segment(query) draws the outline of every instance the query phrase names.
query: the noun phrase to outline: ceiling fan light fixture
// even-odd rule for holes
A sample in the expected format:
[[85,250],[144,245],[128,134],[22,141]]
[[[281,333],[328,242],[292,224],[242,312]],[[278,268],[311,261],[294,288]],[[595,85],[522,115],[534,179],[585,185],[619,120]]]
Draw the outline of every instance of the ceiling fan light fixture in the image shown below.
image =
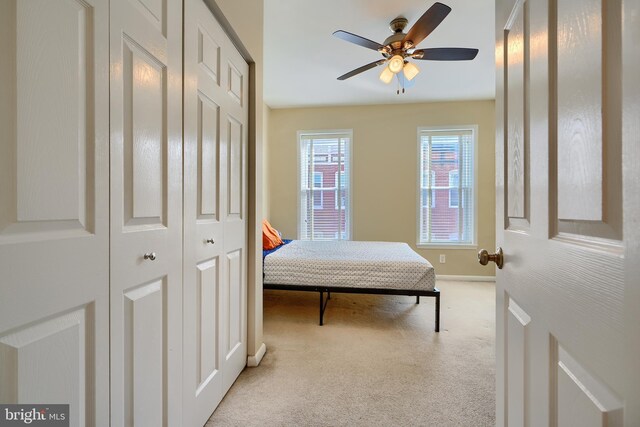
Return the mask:
[[414,64],[410,62],[407,62],[404,66],[403,70],[405,78],[410,81],[420,72],[419,68]]
[[404,59],[402,56],[398,55],[394,55],[389,61],[389,63],[388,67],[391,72],[395,74],[399,73],[403,69],[404,65]]
[[379,77],[381,81],[382,81],[387,84],[389,84],[392,80],[394,76],[394,73],[388,68],[390,67],[384,67]]

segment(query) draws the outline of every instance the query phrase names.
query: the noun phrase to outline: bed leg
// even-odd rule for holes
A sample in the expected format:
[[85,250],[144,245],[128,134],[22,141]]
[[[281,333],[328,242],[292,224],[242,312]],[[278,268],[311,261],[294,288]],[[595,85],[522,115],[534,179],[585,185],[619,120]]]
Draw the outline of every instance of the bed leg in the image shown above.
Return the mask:
[[319,309],[319,325],[322,326],[323,324],[323,293],[324,292],[320,291],[320,297],[319,304],[320,302]]
[[420,295],[416,296],[416,304],[420,304],[420,296],[418,296]]
[[440,326],[440,295],[439,292],[436,296],[435,307],[435,332],[439,332]]
[[331,295],[329,291],[327,293],[327,300],[330,300],[331,299]]
[[330,298],[330,293],[331,292],[327,291],[327,298],[325,301],[324,296],[324,291],[319,291],[320,295],[320,299],[319,303],[320,303],[319,325],[322,326],[323,324],[323,318],[326,307]]

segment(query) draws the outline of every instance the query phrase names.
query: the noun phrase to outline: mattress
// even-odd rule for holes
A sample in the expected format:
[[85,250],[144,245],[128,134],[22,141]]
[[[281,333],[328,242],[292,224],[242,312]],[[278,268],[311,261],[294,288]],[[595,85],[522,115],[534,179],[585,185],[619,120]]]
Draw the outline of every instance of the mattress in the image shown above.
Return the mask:
[[387,242],[339,241],[317,241],[295,240],[266,256],[264,260],[264,284],[335,287],[381,289],[433,290],[435,286],[435,275],[433,267],[429,262],[414,251],[405,243]]

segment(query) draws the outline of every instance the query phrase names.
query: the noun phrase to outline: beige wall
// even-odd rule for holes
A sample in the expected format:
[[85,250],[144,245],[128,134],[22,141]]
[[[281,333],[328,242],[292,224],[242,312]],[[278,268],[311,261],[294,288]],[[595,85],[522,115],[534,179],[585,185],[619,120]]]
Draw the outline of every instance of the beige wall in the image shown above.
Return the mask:
[[269,133],[271,113],[272,110],[265,104],[264,106],[263,121],[265,132],[265,136],[263,140],[263,163],[262,174],[263,196],[263,207],[264,217],[267,217],[270,210],[270,199],[268,190],[270,186],[270,177],[268,165],[270,161],[269,138]]
[[[266,165],[269,185],[267,193],[270,200],[269,219],[287,238],[297,238],[297,130],[353,129],[352,185],[353,189],[353,240],[402,241],[408,243],[435,266],[437,275],[496,275],[493,266],[482,267],[478,264],[476,255],[479,248],[495,249],[495,101],[462,102],[286,109],[271,109],[268,128],[269,148],[269,159]],[[417,158],[417,127],[422,126],[471,125],[478,125],[478,249],[441,249],[428,250],[416,248],[417,224]],[[439,254],[446,254],[446,264],[439,264]]]

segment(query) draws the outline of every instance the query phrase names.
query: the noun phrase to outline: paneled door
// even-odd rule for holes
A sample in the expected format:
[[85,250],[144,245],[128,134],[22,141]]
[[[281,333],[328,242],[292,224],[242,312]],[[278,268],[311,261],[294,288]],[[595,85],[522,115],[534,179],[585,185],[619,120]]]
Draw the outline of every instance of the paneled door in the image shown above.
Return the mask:
[[184,426],[200,426],[204,424],[246,364],[246,310],[247,292],[246,285],[247,245],[246,241],[247,181],[248,66],[202,0],[187,0],[185,4],[184,133],[184,408]]
[[0,158],[0,403],[70,404],[70,426],[107,426],[109,422],[108,407],[108,229],[108,0],[5,0],[0,2]]
[[[638,426],[638,379],[640,372],[640,355],[636,347],[638,331],[634,326],[640,318],[637,278],[625,277],[625,268],[640,264],[638,245],[637,219],[639,212],[637,131],[639,105],[638,86],[638,33],[639,2],[616,0],[498,0],[496,9],[497,115],[497,242],[504,250],[504,268],[497,271],[497,426]],[[623,88],[634,89],[636,96],[624,96]]]
[[110,35],[111,65],[110,69],[111,153],[110,177],[111,189],[111,265],[110,269],[111,357],[111,421],[113,426],[181,426],[182,286],[182,2],[178,0],[111,0]]

